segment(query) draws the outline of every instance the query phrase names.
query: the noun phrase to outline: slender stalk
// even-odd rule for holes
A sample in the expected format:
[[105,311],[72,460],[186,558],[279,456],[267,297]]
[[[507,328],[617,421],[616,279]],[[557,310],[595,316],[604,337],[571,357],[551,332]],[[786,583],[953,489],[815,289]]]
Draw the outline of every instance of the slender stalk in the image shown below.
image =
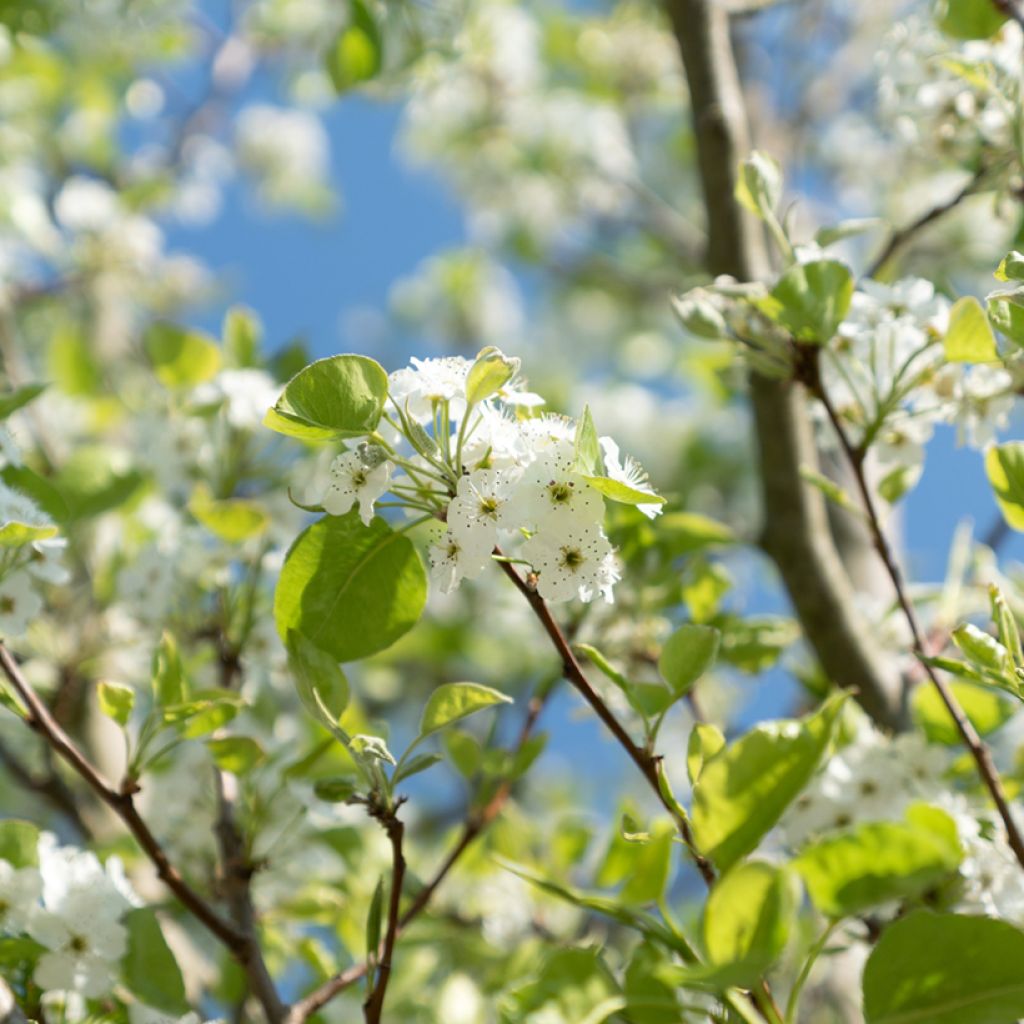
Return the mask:
[[850,466],[866,513],[874,545],[894,588],[898,604],[911,631],[912,649],[929,680],[935,688],[975,762],[979,776],[990,794],[1005,828],[1008,842],[1022,868],[1024,868],[1024,841],[1011,812],[1000,777],[988,749],[947,685],[927,660],[928,654],[924,634],[903,582],[902,574],[882,527],[876,504],[864,472],[864,455],[852,443],[827,391],[815,380],[813,389],[824,408]]
[[364,1016],[366,1024],[380,1024],[388,985],[390,978],[395,946],[400,926],[400,901],[406,866],[403,850],[404,824],[392,811],[383,821],[392,849],[392,873],[386,933],[378,961],[376,980],[364,1005]]
[[[97,795],[123,822],[156,869],[158,876],[192,915],[226,947],[248,974],[252,964],[262,956],[249,936],[222,917],[206,899],[193,889],[171,862],[163,848],[137,810],[132,796],[137,787],[126,786],[117,790],[106,780],[65,731],[22,674],[19,666],[5,646],[0,642],[0,668],[26,709],[28,725],[44,739],[59,757],[66,761]],[[264,1003],[264,1010],[272,1024],[283,1019],[284,1009],[275,995]]]
[[796,1024],[800,997],[813,967],[839,922],[834,920],[829,922],[826,928],[810,949],[790,992],[786,1007],[785,1016],[785,1024]]

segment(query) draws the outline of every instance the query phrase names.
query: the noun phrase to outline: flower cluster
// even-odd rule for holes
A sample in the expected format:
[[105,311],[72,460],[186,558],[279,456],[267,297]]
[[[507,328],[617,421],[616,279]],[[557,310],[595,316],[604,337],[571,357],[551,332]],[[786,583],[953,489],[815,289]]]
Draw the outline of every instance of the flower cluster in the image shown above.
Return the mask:
[[955,424],[961,440],[977,448],[987,444],[1007,421],[1013,402],[1013,376],[1001,366],[946,363],[941,342],[949,323],[950,304],[927,280],[905,279],[888,286],[867,279],[860,284],[836,339],[822,352],[821,369],[823,386],[857,442],[871,449],[879,478],[899,479],[900,486],[890,493],[900,493],[915,483],[923,467],[925,447],[938,423]]
[[[495,553],[509,553],[532,567],[540,595],[556,603],[578,597],[587,602],[600,594],[610,601],[619,574],[615,554],[604,530],[604,496],[633,505],[651,519],[660,512],[663,501],[651,488],[644,470],[608,437],[594,437],[589,460],[581,451],[581,433],[594,430],[588,416],[579,424],[562,416],[534,413],[543,400],[524,390],[517,377],[518,361],[486,348],[475,362],[459,357],[413,360],[411,366],[389,375],[389,401],[394,414],[385,416],[391,436],[378,435],[335,457],[322,503],[328,514],[343,515],[357,505],[362,522],[369,525],[381,496],[391,491],[397,504],[444,522],[447,528],[428,553],[433,580],[443,593],[482,573]],[[477,382],[486,371],[496,374],[494,388],[481,398]],[[416,453],[403,459],[394,447],[404,436]],[[524,540],[514,553],[509,545]]]

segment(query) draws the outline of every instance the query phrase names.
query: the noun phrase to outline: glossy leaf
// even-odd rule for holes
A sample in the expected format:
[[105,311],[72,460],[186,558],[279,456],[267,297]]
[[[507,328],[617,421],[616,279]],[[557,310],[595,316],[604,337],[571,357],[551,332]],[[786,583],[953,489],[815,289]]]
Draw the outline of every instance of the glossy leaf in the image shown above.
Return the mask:
[[123,727],[128,723],[134,706],[135,692],[130,686],[106,681],[100,681],[97,686],[97,693],[98,701],[101,711],[107,716]]
[[849,309],[854,287],[853,275],[845,264],[832,260],[819,260],[802,264],[794,264],[785,272],[767,296],[756,302],[762,312],[788,330],[800,341],[823,344],[833,337]]
[[[336,723],[349,703],[349,685],[345,675],[334,657],[311,642],[296,630],[290,630],[286,639],[289,666],[299,696],[308,711],[315,717],[319,718],[323,706]],[[314,695],[315,690],[319,700]]]
[[986,472],[1000,508],[1008,524],[1016,530],[1024,530],[1024,442],[1015,441],[991,446],[985,454],[985,464]]
[[465,682],[443,684],[432,693],[423,712],[420,728],[420,736],[427,736],[480,710],[502,703],[512,703],[512,699],[496,690],[480,684]]
[[260,744],[250,737],[237,736],[210,739],[205,742],[218,768],[236,775],[242,775],[251,770],[265,758],[265,754]]
[[665,642],[658,660],[659,671],[677,697],[685,694],[702,675],[709,669],[716,659],[720,640],[720,632],[715,628],[707,625],[685,624],[674,631]]
[[40,830],[34,823],[10,818],[0,820],[0,859],[10,864],[15,868],[35,867],[38,863],[38,845]]
[[191,330],[166,322],[158,322],[151,325],[144,338],[144,346],[158,378],[167,388],[189,388],[208,380],[216,374],[221,364],[221,353],[215,342],[202,332]]
[[206,485],[200,485],[194,490],[187,507],[196,519],[219,538],[230,543],[241,542],[261,535],[269,525],[269,518],[266,512],[257,502],[242,498],[215,499]]
[[178,1017],[188,1010],[183,979],[177,963],[164,937],[158,920],[152,909],[145,907],[130,910],[121,921],[127,930],[127,950],[122,961],[122,974],[125,985],[137,998],[147,1005]]
[[950,310],[948,327],[943,342],[945,357],[948,362],[986,363],[999,360],[996,341],[986,314],[979,301],[971,295],[958,300]]

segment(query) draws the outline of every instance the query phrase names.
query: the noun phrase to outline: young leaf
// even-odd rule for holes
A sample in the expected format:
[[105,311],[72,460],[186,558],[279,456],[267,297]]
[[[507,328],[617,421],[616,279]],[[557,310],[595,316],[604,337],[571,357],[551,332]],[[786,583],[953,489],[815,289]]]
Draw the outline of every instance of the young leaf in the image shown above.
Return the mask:
[[373,15],[364,0],[348,0],[349,13],[348,22],[335,39],[327,53],[325,64],[336,93],[340,94],[377,76],[382,66],[382,35]]
[[182,974],[173,954],[167,944],[154,911],[147,907],[131,909],[121,921],[127,930],[127,949],[122,961],[122,974],[125,985],[140,1001],[151,1007],[177,1017],[188,1011]]
[[309,440],[324,440],[369,435],[376,429],[383,411],[388,389],[387,373],[375,360],[360,355],[336,355],[315,362],[304,368],[287,383],[281,396],[263,423],[277,432]]
[[721,751],[725,745],[725,736],[718,727],[710,723],[697,722],[694,726],[689,736],[687,752],[687,772],[691,785],[696,785],[704,765],[708,761]]
[[326,516],[301,533],[287,554],[277,585],[274,612],[279,633],[284,640],[293,629],[341,662],[361,659],[388,647],[415,625],[424,609],[427,591],[426,575],[418,553],[408,537],[394,531],[381,518],[375,518],[368,527],[363,525],[356,509],[343,516]]
[[915,898],[955,873],[963,857],[955,823],[944,811],[918,803],[907,810],[907,822],[869,822],[845,832],[827,837],[803,849],[795,864],[817,909],[826,917],[835,918],[850,916],[890,900]]
[[17,869],[36,866],[38,862],[38,846],[40,831],[37,826],[29,822],[11,818],[0,820],[0,860],[5,861]]
[[751,860],[736,865],[718,879],[708,897],[704,912],[703,927],[704,944],[710,965],[720,969],[716,974],[720,985],[725,980],[730,984],[750,986],[771,966],[784,949],[799,900],[799,891],[790,872],[762,861]]
[[518,371],[520,363],[518,359],[509,358],[494,346],[488,346],[479,352],[467,375],[466,384],[466,397],[468,405],[473,406],[498,392]]
[[394,774],[392,780],[392,785],[395,786],[411,777],[428,769],[443,759],[441,755],[430,753],[424,753],[416,756],[401,766]]
[[159,706],[182,703],[187,697],[187,685],[181,660],[176,641],[171,633],[165,630],[154,654],[152,668],[152,686],[155,700]]
[[[947,685],[980,736],[985,736],[997,730],[1013,716],[1019,705],[1007,699],[991,688],[967,682],[951,681]],[[911,699],[911,707],[914,719],[930,741],[957,747],[963,741],[941,697],[933,686],[921,686],[914,689]]]
[[950,310],[949,323],[943,342],[945,357],[948,362],[983,363],[997,361],[999,357],[995,338],[986,314],[979,301],[974,296],[965,296],[957,301]]
[[902,1024],[912,1022],[932,1024],[991,1024],[1012,1021],[1024,1016],[1024,983],[1019,966],[1024,960],[1024,933],[1005,922],[987,917],[936,913],[919,909],[888,925],[869,957],[863,973],[863,1006],[866,1024]]
[[766,316],[788,329],[798,340],[821,344],[828,342],[834,335],[849,309],[854,287],[853,275],[846,265],[834,260],[818,260],[809,263],[792,265],[782,276],[767,296],[754,302]]
[[238,543],[260,535],[269,526],[269,517],[260,504],[254,501],[242,498],[214,499],[208,485],[200,484],[195,488],[188,504],[188,509],[197,520],[219,538],[230,543]]
[[99,681],[97,688],[98,701],[102,712],[122,727],[128,724],[134,704],[135,692],[131,687],[121,684],[105,681]]
[[584,476],[588,477],[597,473],[601,467],[601,453],[597,432],[588,406],[585,405],[583,413],[578,422],[575,437],[575,457],[574,470]]
[[167,388],[190,388],[211,378],[217,373],[221,364],[221,353],[215,342],[202,332],[191,330],[166,322],[158,322],[149,326],[144,339],[144,346],[159,379]]
[[420,736],[425,737],[477,711],[502,703],[512,703],[512,699],[496,690],[480,684],[465,682],[443,684],[431,694],[423,713],[420,729]]
[[735,188],[735,199],[752,213],[763,219],[774,215],[781,198],[783,181],[781,168],[778,162],[769,155],[760,151],[753,151],[747,159],[741,162]]
[[366,929],[366,949],[367,957],[375,961],[381,940],[383,908],[383,878],[378,881],[368,911]]
[[692,818],[697,846],[723,871],[756,847],[760,840],[775,824],[785,809],[810,779],[828,747],[846,695],[840,694],[829,699],[814,713],[804,719],[761,724],[730,745],[705,764],[694,790]]
[[[326,708],[335,723],[340,718],[349,702],[349,687],[347,679],[336,660],[332,656],[315,645],[296,630],[290,630],[286,637],[289,667],[299,696],[307,710],[317,719],[321,716],[321,706]],[[319,695],[319,701],[314,696],[314,691]]]
[[1007,523],[1015,530],[1024,530],[1024,442],[1015,441],[989,447],[985,455],[985,469],[1000,508]]
[[313,784],[314,793],[320,799],[328,802],[337,803],[345,802],[356,793],[356,785],[352,778],[345,776],[332,776],[315,780]]
[[31,402],[41,394],[48,386],[44,383],[35,383],[21,386],[8,392],[0,393],[0,421],[5,420],[16,411]]
[[935,15],[939,28],[948,35],[957,39],[987,39],[996,33],[1007,20],[1007,14],[990,0],[936,0]]
[[236,775],[242,775],[251,770],[265,758],[265,754],[260,744],[250,737],[235,736],[210,739],[205,742],[218,768]]
[[1014,250],[1005,256],[994,273],[996,279],[1004,282],[1011,281],[1024,281],[1024,254]]
[[720,633],[716,628],[706,625],[684,624],[669,637],[662,648],[658,663],[659,671],[677,697],[684,695],[700,677],[715,661],[720,641]]

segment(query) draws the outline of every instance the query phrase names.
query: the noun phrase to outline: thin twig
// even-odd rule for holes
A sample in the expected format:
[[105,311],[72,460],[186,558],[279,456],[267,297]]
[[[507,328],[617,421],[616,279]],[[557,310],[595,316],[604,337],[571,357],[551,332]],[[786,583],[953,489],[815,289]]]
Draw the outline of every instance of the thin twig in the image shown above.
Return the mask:
[[830,421],[853,473],[867,517],[874,544],[895,590],[897,601],[911,632],[913,652],[952,718],[961,737],[975,761],[979,775],[990,794],[1006,829],[1007,839],[1020,865],[1024,868],[1024,842],[1010,809],[1001,780],[990,753],[950,689],[930,664],[924,634],[903,582],[902,573],[883,530],[875,501],[865,475],[863,453],[853,445],[826,390],[814,379],[812,386]]
[[561,659],[566,677],[580,693],[633,761],[665,809],[670,814],[700,873],[709,886],[714,882],[715,873],[711,864],[697,848],[688,822],[671,803],[662,791],[658,767],[660,759],[635,743],[601,696],[591,685],[557,622],[553,618],[547,604],[534,588],[508,562],[500,561],[499,566],[525,597],[550,638]]
[[[422,887],[399,918],[396,937],[400,937],[409,924],[425,910],[435,894],[465,853],[501,812],[512,791],[513,781],[507,777],[497,788],[483,808],[469,815],[458,840],[427,884]],[[284,1024],[301,1024],[340,993],[366,976],[369,965],[364,961],[353,965],[333,976],[304,998],[294,1003]],[[550,689],[544,695],[531,698],[518,738],[512,749],[513,755],[522,751],[533,732],[550,694]]]
[[948,199],[932,207],[913,221],[901,228],[894,230],[880,254],[873,260],[865,275],[870,278],[876,277],[898,250],[907,244],[921,231],[956,208],[967,198],[978,191],[990,168],[983,165],[958,192]]
[[158,875],[186,909],[218,939],[247,971],[254,957],[260,954],[247,935],[225,920],[206,899],[190,886],[169,859],[163,848],[139,813],[134,802],[132,789],[127,786],[120,790],[109,783],[64,730],[24,676],[7,647],[0,642],[0,668],[26,709],[28,725],[44,739],[59,757],[68,763],[106,805],[121,819],[156,869]]
[[400,926],[400,902],[406,867],[403,849],[404,823],[391,811],[382,821],[392,847],[392,869],[387,924],[383,946],[376,968],[376,980],[364,1004],[364,1016],[366,1024],[380,1024],[387,989],[390,978],[395,946]]

